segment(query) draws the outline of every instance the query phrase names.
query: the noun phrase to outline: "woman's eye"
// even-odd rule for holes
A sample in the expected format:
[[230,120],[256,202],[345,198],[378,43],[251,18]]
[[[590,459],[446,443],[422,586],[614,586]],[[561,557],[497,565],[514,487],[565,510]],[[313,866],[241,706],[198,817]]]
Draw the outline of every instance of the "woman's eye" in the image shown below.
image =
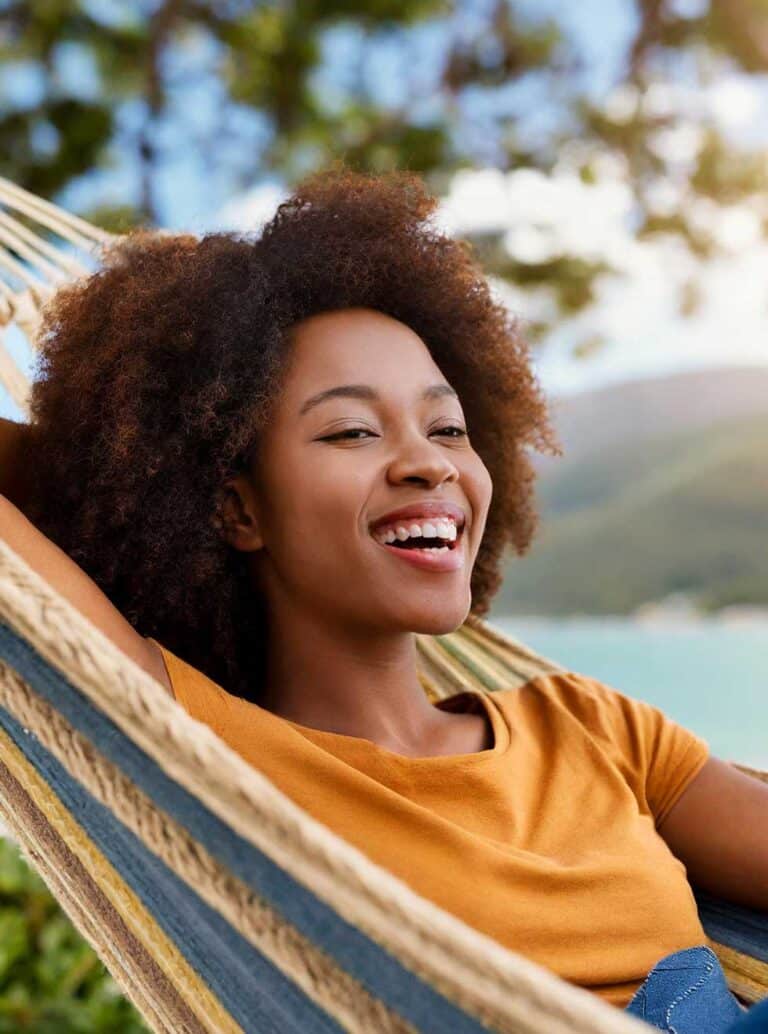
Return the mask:
[[457,432],[456,437],[461,437],[467,435],[467,431],[463,428],[453,425],[449,425],[438,430],[433,433],[442,433],[446,431],[452,431]]
[[371,434],[367,429],[356,428],[358,429],[348,429],[320,439],[323,441],[332,441],[338,439],[345,438],[353,434]]
[[[361,434],[368,435],[372,433],[366,429],[360,428],[351,428],[320,439],[323,441],[331,441],[346,438],[351,435]],[[431,433],[441,434],[448,432],[456,432],[450,437],[461,437],[467,435],[467,430],[457,426],[450,425],[437,429]]]

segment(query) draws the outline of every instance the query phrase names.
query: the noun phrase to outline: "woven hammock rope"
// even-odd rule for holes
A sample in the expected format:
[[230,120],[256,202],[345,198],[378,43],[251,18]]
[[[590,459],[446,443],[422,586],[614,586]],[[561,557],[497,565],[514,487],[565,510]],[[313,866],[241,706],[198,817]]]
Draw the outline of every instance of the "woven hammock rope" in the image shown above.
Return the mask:
[[[24,415],[28,415],[29,380],[17,366],[3,339],[3,331],[15,324],[23,331],[31,347],[35,348],[41,308],[59,285],[88,274],[93,264],[83,260],[92,257],[96,249],[114,239],[114,235],[102,230],[0,177],[0,382]],[[30,223],[38,228],[30,229]]]
[[[485,1030],[523,1034],[627,1034],[649,1028],[485,936],[420,896],[313,818],[186,711],[0,540],[0,817],[82,936],[87,940],[153,1031],[172,1034],[328,1031],[477,1034]],[[90,272],[95,250],[114,238],[0,178],[0,380],[26,415],[29,384],[2,343],[2,328],[17,323],[34,347],[40,308],[58,285]],[[417,636],[419,678],[430,700],[467,688],[487,692],[522,684],[537,675],[565,669],[478,619],[469,619],[458,631],[444,636]],[[702,922],[735,993],[750,1003],[768,995],[768,917],[696,893]],[[31,221],[61,238],[66,253],[28,228]],[[738,765],[757,779],[768,775]]]
[[[628,1016],[510,951],[413,892],[408,886],[312,818],[201,723],[194,720],[150,678],[0,540],[0,624],[33,645],[37,655],[60,672],[173,780],[299,883],[309,888],[363,935],[490,1030],[555,1034],[627,1034],[645,1029]],[[102,756],[96,745],[72,729],[57,696],[57,708],[46,706],[38,687],[19,676],[7,661],[0,661],[0,705],[66,769],[190,886],[349,1031],[428,1030],[407,1023],[344,973],[335,961],[302,940],[283,918],[205,853],[189,831],[185,832]],[[76,888],[68,887],[62,904],[134,1002],[159,994],[142,975],[137,995],[136,974],[106,958],[104,930],[82,929],[83,900]],[[35,865],[47,880],[51,862],[32,840],[9,799],[8,781],[0,770],[0,811],[22,846],[28,844]],[[190,1007],[201,1006],[193,973],[157,943],[152,953],[173,969],[171,983],[177,996],[195,988]],[[5,735],[0,756],[20,782],[31,775]],[[149,916],[133,917],[133,935],[144,939]],[[100,872],[95,851],[81,859],[87,871]],[[112,906],[119,911],[128,907],[115,896]],[[56,820],[66,819],[66,809],[58,808]],[[132,925],[129,911],[122,918]]]

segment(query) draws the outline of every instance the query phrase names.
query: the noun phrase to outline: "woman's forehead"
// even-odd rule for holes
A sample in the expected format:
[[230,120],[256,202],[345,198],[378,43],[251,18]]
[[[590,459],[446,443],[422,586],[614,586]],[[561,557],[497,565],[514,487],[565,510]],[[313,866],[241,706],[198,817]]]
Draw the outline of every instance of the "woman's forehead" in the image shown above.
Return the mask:
[[393,376],[417,378],[439,371],[426,345],[416,332],[399,320],[378,311],[367,309],[344,309],[312,316],[295,325],[291,335],[292,343],[291,373],[295,381],[324,379],[330,382],[339,377],[356,379],[369,378],[386,381]]

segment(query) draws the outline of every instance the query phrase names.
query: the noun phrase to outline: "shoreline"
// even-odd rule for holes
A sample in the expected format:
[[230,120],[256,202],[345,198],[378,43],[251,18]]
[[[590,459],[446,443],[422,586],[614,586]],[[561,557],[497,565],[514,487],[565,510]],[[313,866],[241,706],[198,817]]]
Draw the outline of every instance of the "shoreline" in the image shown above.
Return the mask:
[[702,613],[698,612],[682,613],[660,609],[649,612],[622,614],[605,614],[579,613],[556,615],[549,614],[509,613],[494,615],[484,619],[490,622],[519,622],[527,624],[593,625],[631,625],[640,628],[657,628],[667,630],[673,628],[706,628],[714,626],[723,628],[768,630],[768,609],[745,613]]

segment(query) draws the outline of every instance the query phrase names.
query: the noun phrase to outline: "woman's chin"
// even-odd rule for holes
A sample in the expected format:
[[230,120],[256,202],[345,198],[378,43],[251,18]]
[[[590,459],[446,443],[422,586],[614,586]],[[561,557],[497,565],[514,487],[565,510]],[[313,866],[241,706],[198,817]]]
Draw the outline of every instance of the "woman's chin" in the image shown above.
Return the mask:
[[470,612],[472,601],[471,589],[468,584],[438,591],[431,589],[427,592],[408,592],[405,587],[389,589],[382,585],[375,595],[370,597],[365,612],[379,629],[388,628],[428,635],[443,635],[455,631],[464,623]]
[[463,623],[464,619],[460,619],[449,623],[433,623],[428,626],[423,623],[418,627],[413,627],[409,630],[417,634],[437,636],[449,634],[460,628]]
[[409,630],[415,633],[429,635],[445,635],[457,630],[466,620],[469,610],[469,603],[465,606],[447,607],[430,610],[427,606],[417,614],[410,615],[406,622]]

